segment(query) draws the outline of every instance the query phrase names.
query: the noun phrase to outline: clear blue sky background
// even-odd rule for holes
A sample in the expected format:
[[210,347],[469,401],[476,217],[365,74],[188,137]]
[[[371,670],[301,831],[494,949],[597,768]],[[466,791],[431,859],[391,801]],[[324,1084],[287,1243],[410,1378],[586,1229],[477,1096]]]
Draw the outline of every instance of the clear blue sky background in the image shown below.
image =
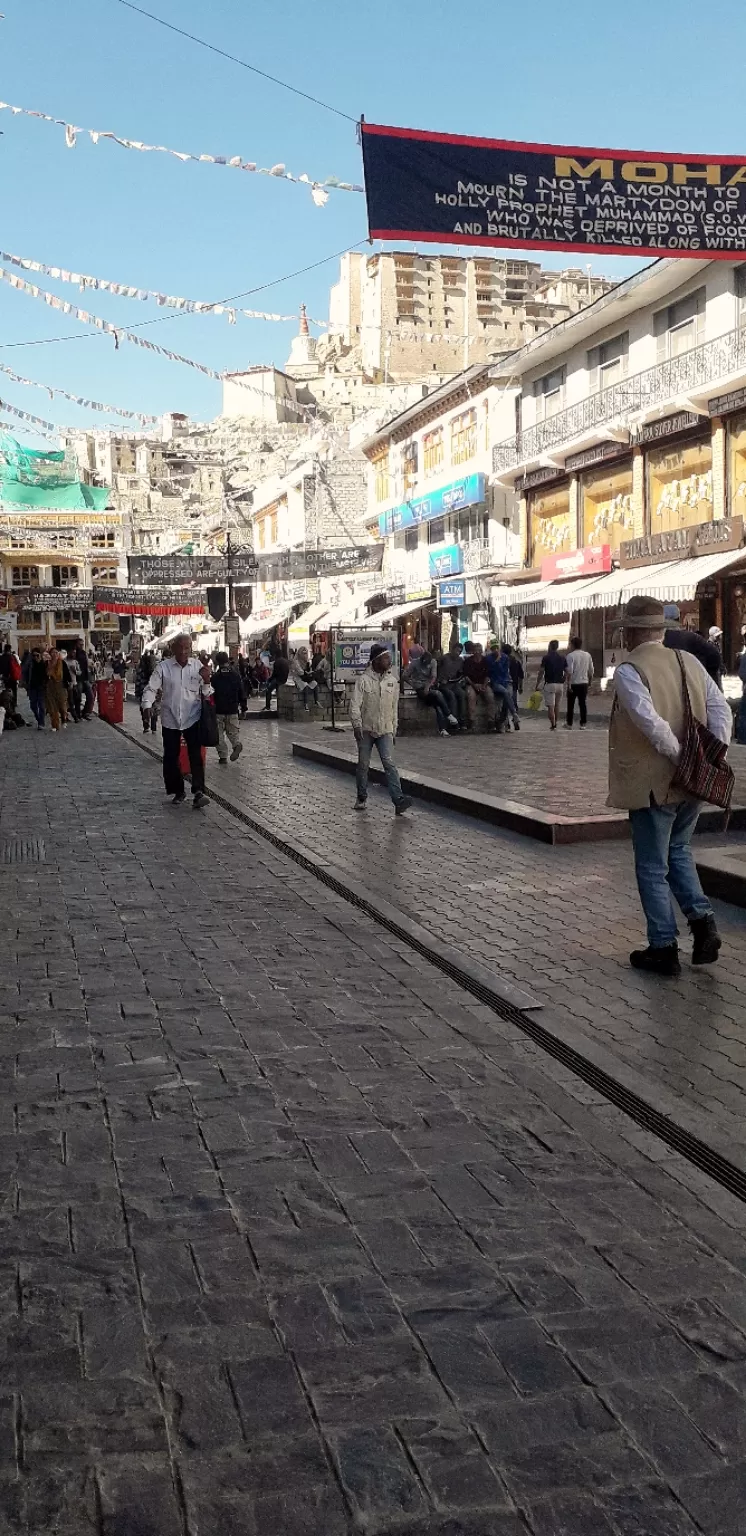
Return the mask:
[[[632,0],[614,10],[583,0],[559,8],[553,0],[512,7],[480,0],[456,9],[424,0],[381,0],[364,8],[341,0],[211,0],[142,0],[147,8],[356,116],[393,124],[521,139],[685,152],[745,152],[742,107],[723,58],[738,59],[746,44],[746,11],[733,0],[713,0],[705,13],[674,0]],[[367,235],[363,196],[332,191],[325,209],[316,209],[307,189],[225,168],[195,165],[80,138],[74,151],[66,148],[62,129],[3,111],[0,116],[1,247],[21,256],[191,298],[215,300],[264,284],[355,244]],[[0,0],[0,98],[90,127],[193,152],[235,155],[267,166],[282,160],[294,174],[363,180],[355,127],[108,0]],[[125,344],[117,353],[110,337],[86,337],[82,326],[0,283],[0,360],[31,379],[153,414],[173,408],[207,420],[220,410],[220,384]],[[295,326],[191,316],[151,326],[142,334],[221,370],[286,359]],[[246,306],[292,313],[305,300],[311,314],[324,318],[339,262],[333,261],[242,301]],[[39,276],[37,283],[122,326],[161,317],[171,311],[71,288]],[[0,397],[57,423],[106,422],[0,377]],[[598,257],[594,268],[621,277],[641,263]],[[53,345],[11,345],[70,335],[78,338]],[[545,256],[546,265],[564,266],[571,258]],[[681,59],[690,60],[686,84],[682,84]]]

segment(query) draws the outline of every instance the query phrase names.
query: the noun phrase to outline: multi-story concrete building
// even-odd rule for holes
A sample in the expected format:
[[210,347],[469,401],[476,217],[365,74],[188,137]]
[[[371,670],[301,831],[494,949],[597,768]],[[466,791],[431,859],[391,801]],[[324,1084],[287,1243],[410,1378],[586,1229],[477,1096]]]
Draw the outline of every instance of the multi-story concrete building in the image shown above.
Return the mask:
[[572,624],[594,652],[599,668],[619,659],[619,620],[624,601],[634,594],[652,594],[681,605],[686,623],[703,630],[716,623],[723,628],[726,661],[734,661],[746,617],[746,568],[743,518],[746,511],[746,263],[671,259],[658,261],[517,352],[490,373],[507,385],[495,422],[492,463],[493,483],[519,498],[520,583],[496,588],[492,603],[511,620],[525,624],[528,641],[543,645],[547,632],[566,640]]
[[318,345],[321,359],[348,349],[358,353],[364,374],[373,381],[403,382],[432,375],[441,379],[477,362],[503,355],[595,300],[612,286],[609,280],[576,269],[554,272],[542,269],[539,263],[518,259],[501,259],[486,253],[463,256],[401,250],[369,255],[351,251],[342,256],[340,277],[330,294],[329,336]]
[[0,594],[4,633],[21,653],[31,645],[55,643],[61,645],[86,631],[103,640],[112,629],[118,633],[118,619],[112,614],[94,611],[91,590],[93,584],[116,586],[126,577],[122,513],[109,506],[107,493],[93,490],[76,476],[76,464],[70,453],[63,459],[25,452],[14,440],[5,438],[0,449]]
[[504,393],[504,385],[491,378],[488,363],[467,369],[367,436],[361,445],[369,462],[367,525],[385,541],[383,576],[389,602],[385,618],[402,626],[403,635],[438,645],[456,618],[463,639],[487,634],[491,626],[488,596],[499,571],[521,562],[516,497],[503,486],[490,484],[493,419]]

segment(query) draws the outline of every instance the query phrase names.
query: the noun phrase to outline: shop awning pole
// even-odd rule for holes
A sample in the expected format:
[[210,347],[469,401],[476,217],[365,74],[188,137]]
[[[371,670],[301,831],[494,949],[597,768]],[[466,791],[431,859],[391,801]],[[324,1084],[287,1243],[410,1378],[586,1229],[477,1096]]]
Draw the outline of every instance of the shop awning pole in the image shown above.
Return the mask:
[[331,702],[331,724],[322,727],[324,730],[336,733],[343,733],[345,728],[336,724],[335,699],[335,629],[331,628],[329,632],[330,638],[330,680]]

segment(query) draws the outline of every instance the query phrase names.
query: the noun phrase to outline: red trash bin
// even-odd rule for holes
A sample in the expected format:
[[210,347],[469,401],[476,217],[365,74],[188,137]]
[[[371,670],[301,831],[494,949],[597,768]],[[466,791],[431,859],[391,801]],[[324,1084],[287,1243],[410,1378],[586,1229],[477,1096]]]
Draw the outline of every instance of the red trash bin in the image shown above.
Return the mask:
[[99,717],[108,722],[114,724],[123,723],[124,683],[122,678],[100,679],[96,685],[96,689]]

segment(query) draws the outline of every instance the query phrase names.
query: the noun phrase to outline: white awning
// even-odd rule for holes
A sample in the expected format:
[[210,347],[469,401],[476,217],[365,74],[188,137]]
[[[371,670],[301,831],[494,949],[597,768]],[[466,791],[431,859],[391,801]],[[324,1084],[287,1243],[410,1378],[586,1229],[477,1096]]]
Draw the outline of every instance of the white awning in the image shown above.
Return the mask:
[[658,576],[645,587],[645,594],[666,602],[677,602],[695,600],[698,584],[714,577],[720,572],[746,558],[746,551],[740,549],[726,553],[717,552],[657,567]]
[[346,607],[342,606],[326,610],[323,616],[323,623],[318,626],[323,630],[327,631],[332,628],[348,626],[355,627],[358,610],[363,604],[361,602],[355,605]]
[[323,603],[319,603],[310,606],[306,611],[298,616],[294,622],[296,625],[308,628],[317,623],[328,612],[328,605]]
[[294,605],[292,605],[279,611],[270,617],[260,620],[251,615],[246,621],[240,620],[240,631],[242,641],[268,633],[278,625],[287,621]]
[[581,611],[590,605],[590,594],[597,586],[601,578],[597,575],[572,582],[552,582],[544,594],[540,611],[548,614],[575,613]]
[[421,599],[384,609],[373,615],[368,616],[365,620],[361,621],[360,627],[364,629],[377,629],[384,625],[390,624],[403,617],[420,610],[434,606],[434,598]]
[[522,585],[499,586],[491,588],[490,599],[493,607],[498,610],[508,610],[519,613],[538,613],[542,612],[541,596],[553,584],[548,581],[536,581]]

